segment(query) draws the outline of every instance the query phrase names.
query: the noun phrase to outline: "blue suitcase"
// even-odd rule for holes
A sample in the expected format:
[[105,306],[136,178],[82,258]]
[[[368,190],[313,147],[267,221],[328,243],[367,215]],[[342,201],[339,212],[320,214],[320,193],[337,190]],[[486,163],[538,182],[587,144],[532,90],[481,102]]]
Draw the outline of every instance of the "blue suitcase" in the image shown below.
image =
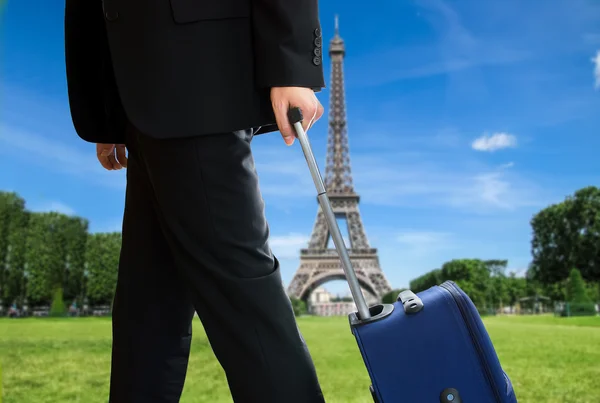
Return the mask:
[[361,322],[357,313],[350,314],[350,323],[372,382],[371,392],[375,402],[454,403],[516,403],[517,401],[511,382],[501,366],[492,343],[476,309],[469,297],[453,282],[447,281],[439,286],[435,286],[417,294],[407,291],[402,292],[394,305],[377,305],[370,308],[372,317]]
[[382,403],[518,403],[510,380],[502,368],[491,341],[478,312],[469,297],[452,280],[416,294],[410,291],[401,292],[395,304],[379,304],[368,307],[362,293],[327,195],[325,187],[307,137],[302,127],[302,112],[297,108],[291,108],[288,117],[295,130],[317,190],[319,203],[327,220],[332,239],[338,252],[358,312],[349,315],[350,327],[355,337],[372,383],[370,389],[374,402]]

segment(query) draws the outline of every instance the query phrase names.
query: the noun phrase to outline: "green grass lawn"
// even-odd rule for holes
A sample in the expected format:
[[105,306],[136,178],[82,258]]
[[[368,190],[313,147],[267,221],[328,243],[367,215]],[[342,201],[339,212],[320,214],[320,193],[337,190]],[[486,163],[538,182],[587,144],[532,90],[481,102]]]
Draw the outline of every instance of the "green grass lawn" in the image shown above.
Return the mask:
[[[3,403],[61,403],[65,402],[106,403],[107,397],[110,359],[111,327],[109,318],[74,318],[70,319],[24,319],[20,320],[0,319],[0,350]],[[557,318],[547,317],[496,317],[484,319],[505,369],[513,381],[520,403],[600,403],[600,318]],[[368,390],[369,380],[356,345],[345,318],[327,318],[305,317],[298,320],[315,361],[324,392],[328,403],[372,403]],[[231,402],[223,372],[211,351],[200,323],[196,319],[190,365],[181,403],[210,403]]]

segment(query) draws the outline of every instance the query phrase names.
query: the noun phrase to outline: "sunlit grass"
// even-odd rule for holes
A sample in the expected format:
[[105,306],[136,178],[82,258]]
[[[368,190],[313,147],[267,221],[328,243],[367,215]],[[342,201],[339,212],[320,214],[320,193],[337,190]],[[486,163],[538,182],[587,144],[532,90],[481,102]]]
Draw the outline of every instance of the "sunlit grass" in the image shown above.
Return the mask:
[[[59,403],[67,402],[106,403],[110,365],[111,327],[109,318],[76,318],[72,319],[0,319],[0,352],[2,368],[4,403]],[[600,403],[600,318],[488,317],[485,322],[504,367],[514,382],[520,403]],[[368,391],[369,380],[345,318],[326,318],[304,317],[298,320],[315,361],[324,392],[328,403],[373,403]],[[189,371],[181,403],[208,403],[231,402],[224,374],[213,355],[200,323],[196,319]]]

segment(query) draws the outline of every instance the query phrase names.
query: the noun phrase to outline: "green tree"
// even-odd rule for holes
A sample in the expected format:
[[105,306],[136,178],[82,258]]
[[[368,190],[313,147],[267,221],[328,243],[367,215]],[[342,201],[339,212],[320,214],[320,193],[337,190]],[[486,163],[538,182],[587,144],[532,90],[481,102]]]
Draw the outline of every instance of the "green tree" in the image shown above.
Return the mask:
[[4,251],[1,259],[3,259],[0,265],[0,275],[3,279],[0,285],[2,292],[0,296],[8,304],[15,300],[19,300],[24,294],[24,271],[28,217],[28,213],[25,209],[25,200],[14,193],[8,193],[0,192],[0,221],[2,221],[2,228],[0,234],[1,242],[5,246],[0,246],[0,250]]
[[488,295],[490,284],[490,272],[484,261],[477,259],[457,259],[444,263],[441,270],[441,277],[443,281],[452,280],[470,297],[473,302],[480,310],[488,307]]
[[508,264],[508,260],[501,260],[495,259],[493,260],[487,260],[483,261],[484,264],[492,276],[497,275],[505,275],[506,269]]
[[397,298],[400,293],[406,289],[395,289],[385,294],[382,298],[382,303],[387,304],[392,304],[397,301]]
[[567,284],[568,280],[563,280],[557,282],[545,285],[543,284],[540,286],[542,294],[548,297],[553,301],[557,302],[562,300],[563,302],[567,300]]
[[110,304],[113,299],[116,287],[120,249],[121,247],[121,234],[116,232],[114,233],[95,233],[89,235],[86,250],[87,274],[87,287],[86,294],[91,304]]
[[522,277],[516,277],[516,273],[511,272],[507,279],[507,303],[511,306],[515,306],[520,298],[526,297],[526,290],[527,282],[526,278]]
[[86,250],[88,234],[88,221],[80,217],[71,216],[73,217],[64,217],[65,221],[64,227],[65,229],[66,253],[64,288],[64,294],[65,300],[81,299],[84,291],[84,275],[86,259]]
[[351,302],[353,301],[351,297],[343,297],[335,296],[337,297],[332,297],[330,300],[330,302]]
[[26,284],[25,273],[27,246],[28,227],[30,214],[27,210],[23,210],[12,219],[9,234],[10,253],[7,264],[7,273],[5,292],[4,298],[8,299],[8,301],[19,300],[26,295]]
[[66,262],[66,249],[65,226],[66,220],[64,215],[55,212],[47,213],[31,213],[29,222],[26,253],[27,295],[32,305],[50,303],[55,289],[63,286]]
[[579,270],[577,269],[572,269],[570,273],[568,285],[567,289],[568,291],[569,305],[570,315],[574,316],[579,315],[595,315],[595,306],[588,294],[585,282]]
[[435,269],[417,278],[412,280],[409,285],[410,290],[416,293],[423,291],[434,286],[442,283],[441,270],[439,269]]
[[590,282],[587,284],[587,288],[588,294],[591,300],[596,303],[600,303],[600,282]]
[[509,302],[508,287],[508,279],[505,274],[508,262],[507,260],[488,260],[483,262],[488,270],[490,275],[488,287],[488,301],[491,308],[496,309],[500,309]]
[[0,297],[5,298],[10,298],[10,294],[14,292],[10,290],[9,279],[11,275],[9,272],[9,261],[12,249],[10,242],[11,238],[10,234],[14,226],[14,221],[25,210],[25,201],[17,193],[11,192],[0,192],[0,293]]
[[508,286],[508,281],[507,277],[503,274],[497,274],[489,278],[488,297],[488,301],[491,308],[495,309],[499,309],[508,304],[509,303]]
[[528,270],[525,279],[525,296],[530,297],[541,296],[539,295],[545,296],[544,293],[543,284],[534,273],[532,270]]
[[591,186],[576,191],[574,195],[566,198],[563,202],[552,205],[542,210],[532,218],[531,223],[533,232],[532,243],[533,266],[532,271],[536,279],[543,284],[553,284],[568,279],[570,268],[575,267],[579,268],[584,279],[591,281],[600,281],[600,188]]

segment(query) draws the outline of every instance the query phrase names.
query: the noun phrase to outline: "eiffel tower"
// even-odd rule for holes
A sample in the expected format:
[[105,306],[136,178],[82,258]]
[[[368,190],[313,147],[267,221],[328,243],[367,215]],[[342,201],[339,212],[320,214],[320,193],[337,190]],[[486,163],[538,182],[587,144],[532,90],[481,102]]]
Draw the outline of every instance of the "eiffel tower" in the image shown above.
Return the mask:
[[[336,218],[346,219],[349,235],[347,242],[348,251],[362,289],[367,299],[379,302],[384,294],[392,290],[380,267],[377,249],[370,247],[363,225],[358,206],[360,198],[354,189],[350,165],[344,88],[343,61],[345,54],[345,45],[339,34],[338,16],[335,16],[335,34],[330,42],[329,53],[331,60],[331,82],[328,143],[325,178],[325,186]],[[300,265],[288,288],[288,296],[306,301],[314,289],[327,281],[345,279],[344,272],[336,250],[328,247],[330,237],[327,222],[319,205],[316,219],[308,247],[300,250]]]

